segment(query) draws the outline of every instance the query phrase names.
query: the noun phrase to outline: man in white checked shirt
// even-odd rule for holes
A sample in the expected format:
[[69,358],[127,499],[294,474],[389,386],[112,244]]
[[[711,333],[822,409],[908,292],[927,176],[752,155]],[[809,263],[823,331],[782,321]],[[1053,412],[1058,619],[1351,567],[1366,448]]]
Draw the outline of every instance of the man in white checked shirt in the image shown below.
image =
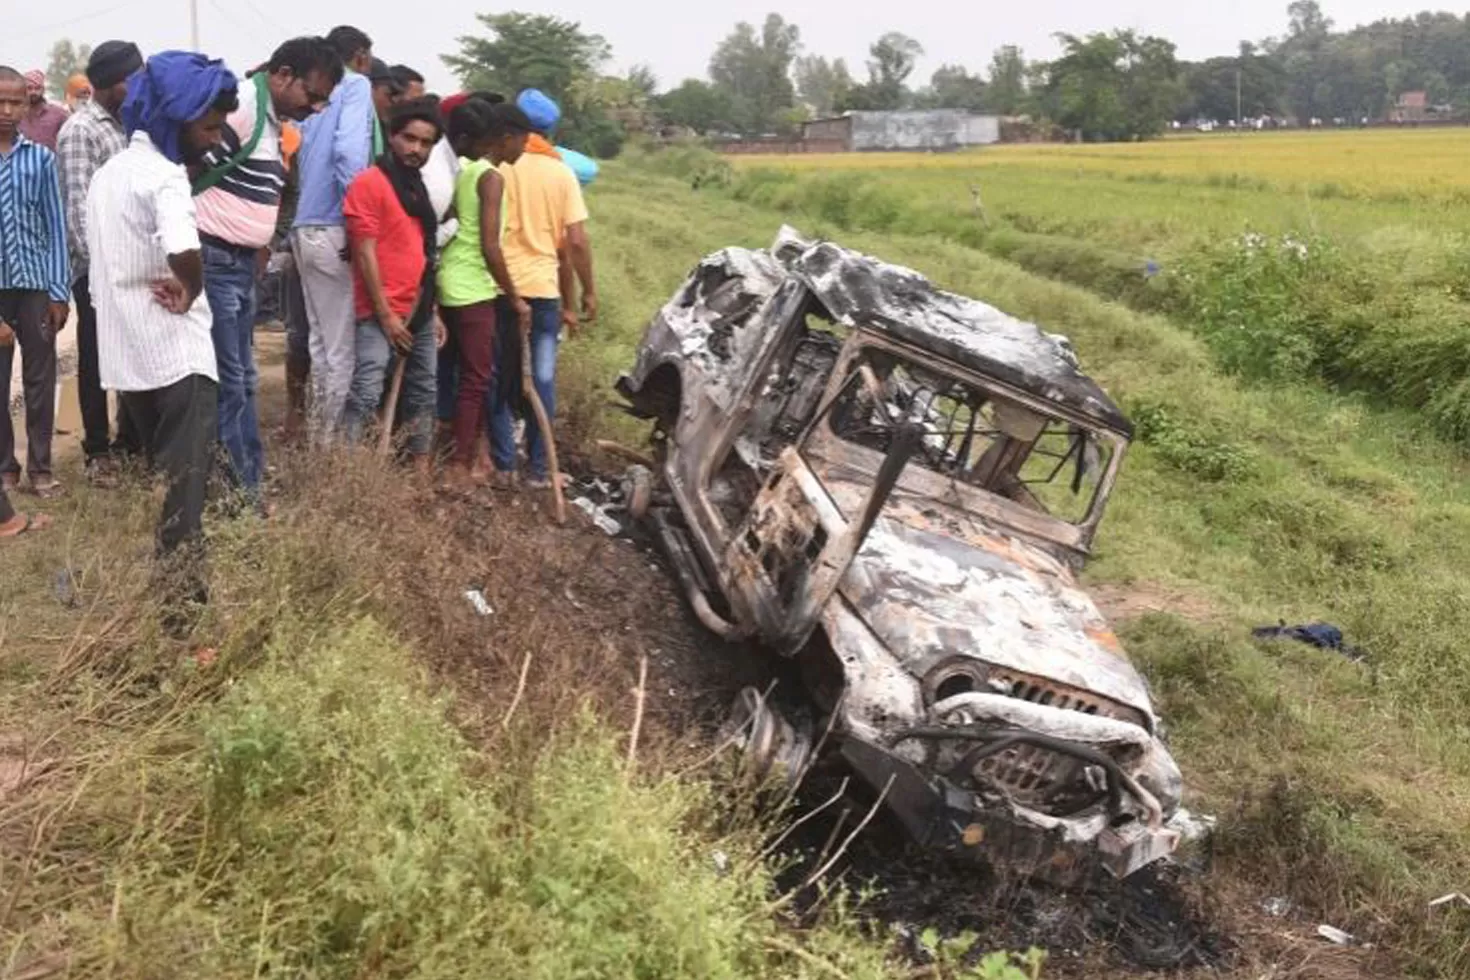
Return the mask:
[[122,405],[153,463],[167,474],[169,484],[158,529],[157,546],[176,628],[187,628],[183,606],[207,600],[202,567],[202,518],[216,439],[218,388],[210,309],[205,296],[201,247],[187,167],[198,168],[207,151],[219,143],[225,116],[237,106],[236,79],[222,63],[194,53],[173,51],[154,56],[130,80],[121,115],[130,144],[96,172],[87,197],[87,230],[92,298],[96,308],[102,386],[118,392]]

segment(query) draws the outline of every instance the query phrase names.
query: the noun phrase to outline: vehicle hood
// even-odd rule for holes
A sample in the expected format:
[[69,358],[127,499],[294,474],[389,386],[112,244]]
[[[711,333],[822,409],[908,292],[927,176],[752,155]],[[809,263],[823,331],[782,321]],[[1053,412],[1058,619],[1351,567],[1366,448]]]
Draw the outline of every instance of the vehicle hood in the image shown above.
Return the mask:
[[1155,717],[1146,685],[1090,597],[1078,587],[1067,566],[1023,540],[967,519],[963,537],[927,531],[917,509],[885,508],[844,577],[839,591],[891,653],[919,678],[941,661],[958,654],[1092,692],[1138,710],[1153,724]]

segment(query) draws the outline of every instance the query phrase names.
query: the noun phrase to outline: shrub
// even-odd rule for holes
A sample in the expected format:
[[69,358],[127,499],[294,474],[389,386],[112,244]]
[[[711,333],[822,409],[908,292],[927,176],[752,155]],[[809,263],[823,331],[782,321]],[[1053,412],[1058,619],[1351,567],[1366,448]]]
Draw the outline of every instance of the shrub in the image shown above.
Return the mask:
[[1249,448],[1232,442],[1187,419],[1178,409],[1154,401],[1138,400],[1129,405],[1128,414],[1135,424],[1135,437],[1171,466],[1206,481],[1236,481],[1247,478],[1252,471],[1254,456]]

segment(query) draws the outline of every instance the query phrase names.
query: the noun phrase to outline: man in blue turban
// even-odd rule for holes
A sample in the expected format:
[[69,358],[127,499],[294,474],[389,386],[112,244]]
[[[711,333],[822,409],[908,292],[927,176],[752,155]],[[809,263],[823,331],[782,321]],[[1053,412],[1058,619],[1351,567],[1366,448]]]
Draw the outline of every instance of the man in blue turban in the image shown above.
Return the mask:
[[156,535],[161,579],[175,626],[186,630],[188,608],[207,599],[202,566],[202,523],[208,475],[214,460],[217,423],[218,377],[197,227],[188,168],[199,168],[206,153],[219,142],[226,115],[237,107],[236,78],[222,63],[194,53],[173,51],[155,55],[130,80],[121,115],[130,144],[96,171],[88,195],[86,221],[92,295],[96,310],[101,386],[118,393],[121,405],[152,463],[168,476],[168,489]]
[[[204,154],[219,142],[224,116],[238,107],[236,77],[222,62],[194,52],[168,51],[149,58],[142,69],[130,79],[122,110],[122,121],[129,140],[137,130],[145,132],[158,152],[176,164],[197,165]],[[192,145],[184,139],[184,130],[191,124],[196,124]],[[206,119],[206,115],[218,115],[217,119]]]

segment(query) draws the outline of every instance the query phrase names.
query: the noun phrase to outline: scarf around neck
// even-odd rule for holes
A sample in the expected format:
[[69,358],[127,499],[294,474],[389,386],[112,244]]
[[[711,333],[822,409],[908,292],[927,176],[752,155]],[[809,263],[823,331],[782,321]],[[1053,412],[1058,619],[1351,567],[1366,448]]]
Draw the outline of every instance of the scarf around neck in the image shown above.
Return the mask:
[[389,152],[378,157],[375,164],[386,176],[400,204],[408,215],[418,221],[422,230],[425,255],[431,268],[435,263],[438,220],[419,170],[404,166]]

